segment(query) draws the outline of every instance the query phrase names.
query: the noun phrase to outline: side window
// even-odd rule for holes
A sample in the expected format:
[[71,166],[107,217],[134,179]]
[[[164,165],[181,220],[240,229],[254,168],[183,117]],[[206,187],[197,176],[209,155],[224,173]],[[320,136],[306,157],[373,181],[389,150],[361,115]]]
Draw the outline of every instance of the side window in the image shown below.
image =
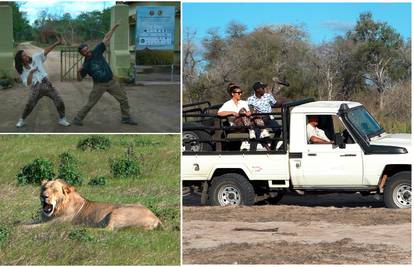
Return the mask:
[[347,144],[354,144],[355,142],[344,125],[343,123],[338,116],[332,116],[333,118],[334,132],[337,133],[341,133],[344,139],[344,142]]
[[334,127],[332,117],[331,115],[307,115],[306,120],[307,126],[306,124],[307,144],[330,144],[331,140],[333,140],[334,136]]

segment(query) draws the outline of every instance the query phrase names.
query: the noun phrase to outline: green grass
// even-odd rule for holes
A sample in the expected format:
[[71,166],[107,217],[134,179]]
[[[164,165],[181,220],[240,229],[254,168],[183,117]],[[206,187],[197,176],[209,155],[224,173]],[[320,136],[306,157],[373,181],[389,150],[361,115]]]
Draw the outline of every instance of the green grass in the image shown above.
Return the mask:
[[[80,139],[86,137],[82,135],[32,135],[4,136],[0,137],[0,224],[1,233],[0,244],[0,265],[180,265],[180,207],[179,172],[180,164],[179,135],[141,135],[109,136],[112,145],[107,151],[82,151],[76,147]],[[83,186],[76,186],[78,193],[91,200],[118,203],[140,203],[151,209],[163,222],[165,228],[148,231],[130,228],[113,231],[68,224],[52,224],[33,229],[23,229],[18,222],[29,222],[37,216],[40,205],[39,198],[39,185],[17,185],[16,175],[23,166],[37,157],[47,158],[54,163],[56,174],[59,161],[58,155],[64,152],[69,152],[79,160],[79,167],[85,178]],[[122,157],[130,144],[134,145],[134,150],[140,161],[141,175],[137,178],[120,179],[112,177],[110,171],[110,159]],[[89,181],[97,176],[106,176],[108,181],[102,186],[87,185]]]

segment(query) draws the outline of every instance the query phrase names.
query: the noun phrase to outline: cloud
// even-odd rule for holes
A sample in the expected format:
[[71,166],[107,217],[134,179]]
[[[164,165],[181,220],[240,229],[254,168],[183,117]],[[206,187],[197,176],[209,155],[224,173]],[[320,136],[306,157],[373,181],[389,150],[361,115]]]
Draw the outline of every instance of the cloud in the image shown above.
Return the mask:
[[109,7],[115,5],[115,1],[96,2],[76,1],[66,1],[48,0],[43,1],[37,1],[23,2],[20,8],[22,12],[26,12],[26,16],[31,24],[37,19],[37,17],[41,11],[46,10],[52,15],[61,16],[65,13],[71,14],[72,18],[76,17],[83,12],[88,12],[96,10],[102,10]]
[[352,29],[355,26],[351,23],[350,23],[339,21],[325,21],[321,23],[322,28],[323,27],[329,29],[335,32],[339,32],[344,33]]

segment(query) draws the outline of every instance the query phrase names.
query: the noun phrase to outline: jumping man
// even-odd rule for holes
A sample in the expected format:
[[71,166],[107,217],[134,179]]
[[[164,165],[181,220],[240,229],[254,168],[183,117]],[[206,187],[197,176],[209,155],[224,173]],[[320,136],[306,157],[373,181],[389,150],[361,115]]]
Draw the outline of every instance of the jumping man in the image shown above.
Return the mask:
[[83,125],[83,120],[89,112],[99,100],[106,91],[113,96],[120,104],[122,116],[121,122],[125,124],[136,125],[138,124],[130,117],[128,99],[126,93],[119,83],[113,79],[113,75],[111,70],[103,55],[116,28],[120,25],[119,20],[105,36],[102,42],[101,42],[91,51],[87,44],[81,44],[78,49],[80,54],[84,56],[85,60],[82,66],[77,73],[77,78],[80,82],[88,73],[93,79],[93,88],[91,92],[87,103],[77,114],[73,121],[73,123],[79,126]]

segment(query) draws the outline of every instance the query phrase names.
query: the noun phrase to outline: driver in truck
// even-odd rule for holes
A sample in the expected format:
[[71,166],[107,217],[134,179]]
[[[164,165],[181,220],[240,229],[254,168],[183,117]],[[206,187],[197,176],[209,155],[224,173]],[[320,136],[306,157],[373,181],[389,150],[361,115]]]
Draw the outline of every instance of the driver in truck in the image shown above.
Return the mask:
[[332,142],[326,135],[324,131],[325,130],[320,129],[317,127],[318,123],[318,117],[316,116],[309,116],[308,118],[307,131],[307,139],[310,144],[333,144],[333,140]]

